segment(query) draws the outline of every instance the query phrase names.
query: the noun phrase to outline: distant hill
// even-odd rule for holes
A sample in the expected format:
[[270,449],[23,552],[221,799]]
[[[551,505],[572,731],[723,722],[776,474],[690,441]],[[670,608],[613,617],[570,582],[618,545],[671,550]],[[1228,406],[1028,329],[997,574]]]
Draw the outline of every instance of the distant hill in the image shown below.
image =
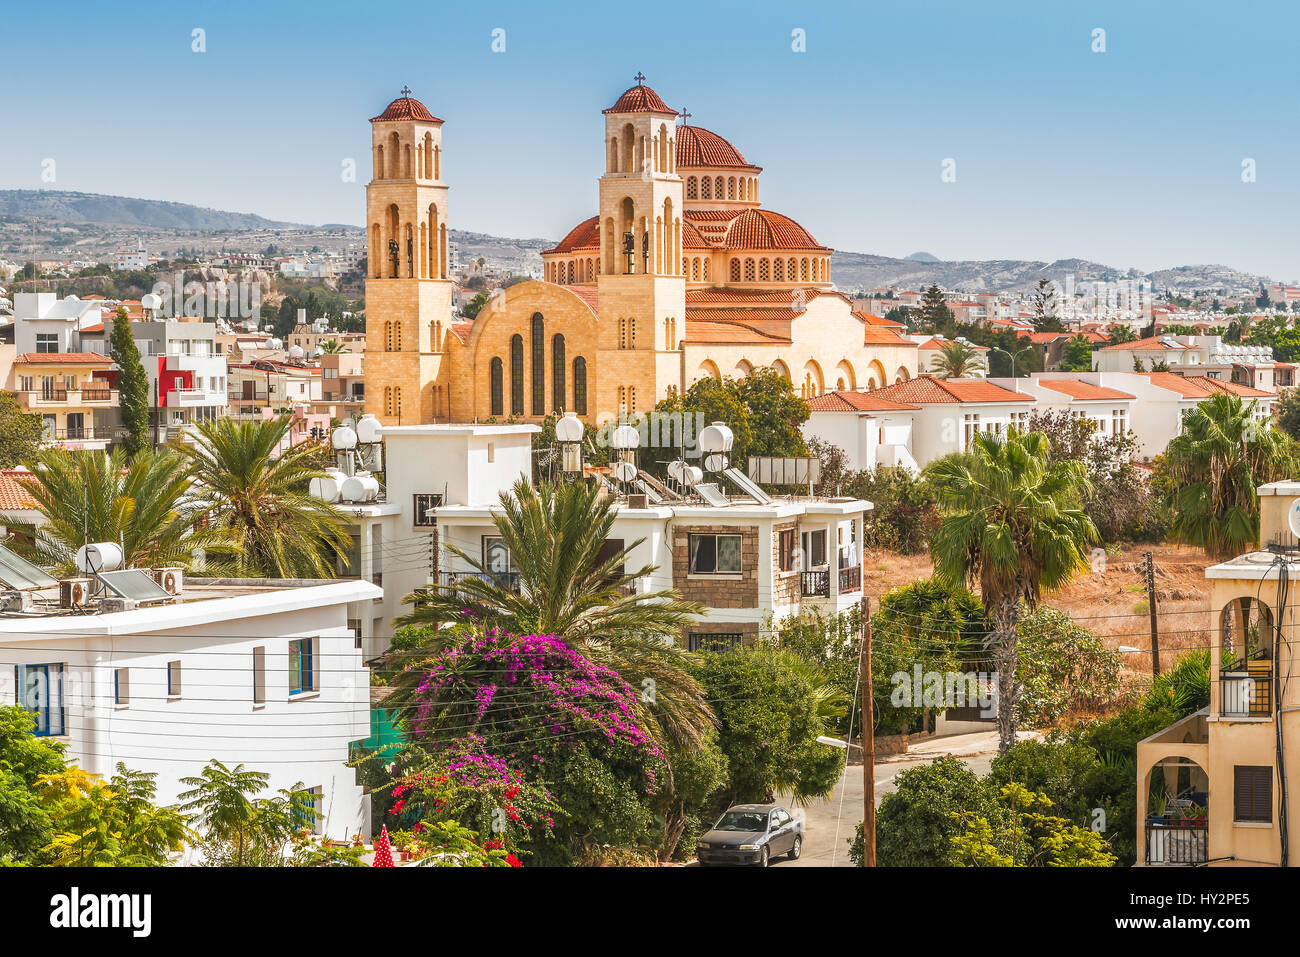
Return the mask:
[[928,252],[918,251],[904,257],[907,261],[933,263],[942,261],[939,258]]
[[258,215],[217,210],[180,203],[60,190],[0,190],[0,217],[140,226],[197,231],[226,231],[277,228],[305,228],[300,224],[272,221]]

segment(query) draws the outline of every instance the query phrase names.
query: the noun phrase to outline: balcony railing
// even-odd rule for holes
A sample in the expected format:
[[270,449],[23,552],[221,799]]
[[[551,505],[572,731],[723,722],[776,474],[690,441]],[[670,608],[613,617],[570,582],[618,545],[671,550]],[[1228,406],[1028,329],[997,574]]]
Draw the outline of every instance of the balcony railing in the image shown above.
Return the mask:
[[1146,829],[1146,864],[1151,865],[1178,866],[1191,866],[1208,863],[1208,827],[1204,822],[1180,821],[1157,823],[1155,819],[1148,818]]
[[829,597],[830,575],[828,570],[822,569],[801,572],[801,596],[806,597]]
[[860,591],[862,586],[862,570],[860,564],[839,569],[839,580],[838,587],[840,593],[848,593]]
[[97,388],[95,389],[81,389],[81,398],[85,401],[89,402],[94,401],[111,401],[114,390],[106,388]]
[[67,441],[110,441],[114,439],[114,431],[109,428],[96,429],[90,426],[79,428],[45,429],[42,436],[44,442],[53,443]]
[[445,587],[454,585],[464,579],[475,578],[494,583],[511,591],[518,591],[520,576],[518,572],[495,573],[487,574],[475,572],[441,572],[439,584]]
[[1269,717],[1272,713],[1272,676],[1266,673],[1251,673],[1242,668],[1234,668],[1220,676],[1220,715],[1227,717]]

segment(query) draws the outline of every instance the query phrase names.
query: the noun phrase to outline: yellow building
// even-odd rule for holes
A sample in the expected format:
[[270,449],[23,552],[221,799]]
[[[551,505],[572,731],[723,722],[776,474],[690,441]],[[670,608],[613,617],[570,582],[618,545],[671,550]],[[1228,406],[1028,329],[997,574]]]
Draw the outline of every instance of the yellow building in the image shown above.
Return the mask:
[[1213,622],[1209,706],[1140,742],[1137,747],[1137,812],[1138,862],[1153,865],[1279,865],[1300,863],[1300,832],[1289,826],[1294,819],[1293,797],[1300,794],[1300,683],[1290,685],[1290,673],[1297,659],[1290,649],[1300,633],[1295,606],[1300,593],[1291,583],[1300,582],[1300,544],[1293,529],[1300,528],[1300,481],[1260,486],[1261,520],[1260,549],[1208,568]]
[[472,323],[453,319],[447,268],[447,187],[441,176],[442,122],[407,91],[371,121],[374,177],[367,187],[369,277],[367,281],[366,409],[387,424],[483,420],[491,417],[535,421],[559,411],[572,411],[593,423],[648,409],[703,377],[743,376],[762,366],[774,367],[805,397],[836,389],[866,389],[908,379],[917,372],[917,347],[876,317],[854,312],[849,298],[833,290],[830,271],[831,252],[793,219],[760,206],[760,170],[719,134],[688,124],[637,76],[637,82],[604,111],[604,171],[598,181],[598,211],[543,254],[545,280],[520,283],[495,294]]
[[42,416],[46,443],[69,449],[105,449],[113,436],[113,410],[118,406],[118,394],[109,375],[113,362],[108,357],[95,353],[37,353],[18,354],[11,367],[7,389],[14,393],[22,410]]

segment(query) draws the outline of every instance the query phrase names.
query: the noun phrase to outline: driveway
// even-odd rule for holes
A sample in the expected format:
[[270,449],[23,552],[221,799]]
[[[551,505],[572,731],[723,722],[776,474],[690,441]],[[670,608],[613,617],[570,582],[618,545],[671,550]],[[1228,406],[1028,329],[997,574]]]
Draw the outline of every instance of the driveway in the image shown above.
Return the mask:
[[[830,796],[813,802],[805,808],[788,805],[796,816],[804,816],[805,832],[802,854],[798,862],[780,861],[772,864],[781,867],[817,866],[853,866],[846,851],[856,828],[862,822],[864,786],[862,765],[856,764],[848,767],[847,772]],[[979,732],[924,741],[910,748],[907,753],[879,758],[874,767],[875,802],[878,808],[883,797],[895,790],[897,774],[948,755],[959,758],[981,776],[989,773],[991,761],[997,752],[997,732]],[[1021,732],[1019,739],[1037,737],[1033,732]]]

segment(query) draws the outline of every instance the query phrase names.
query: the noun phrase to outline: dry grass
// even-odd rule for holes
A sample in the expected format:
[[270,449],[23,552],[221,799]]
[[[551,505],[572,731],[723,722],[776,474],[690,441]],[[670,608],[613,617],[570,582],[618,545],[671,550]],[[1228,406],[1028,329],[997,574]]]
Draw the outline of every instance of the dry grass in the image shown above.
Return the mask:
[[[1068,613],[1078,624],[1103,637],[1109,648],[1124,646],[1140,649],[1142,653],[1125,655],[1127,668],[1134,676],[1150,674],[1150,625],[1147,611],[1143,554],[1153,550],[1156,573],[1156,594],[1162,668],[1168,666],[1187,649],[1208,647],[1212,631],[1208,608],[1209,592],[1203,571],[1213,563],[1197,549],[1168,545],[1127,547],[1106,557],[1103,567],[1044,597],[1047,603]],[[868,596],[877,597],[892,589],[931,575],[932,567],[928,554],[909,556],[874,551],[865,557],[864,582]]]

